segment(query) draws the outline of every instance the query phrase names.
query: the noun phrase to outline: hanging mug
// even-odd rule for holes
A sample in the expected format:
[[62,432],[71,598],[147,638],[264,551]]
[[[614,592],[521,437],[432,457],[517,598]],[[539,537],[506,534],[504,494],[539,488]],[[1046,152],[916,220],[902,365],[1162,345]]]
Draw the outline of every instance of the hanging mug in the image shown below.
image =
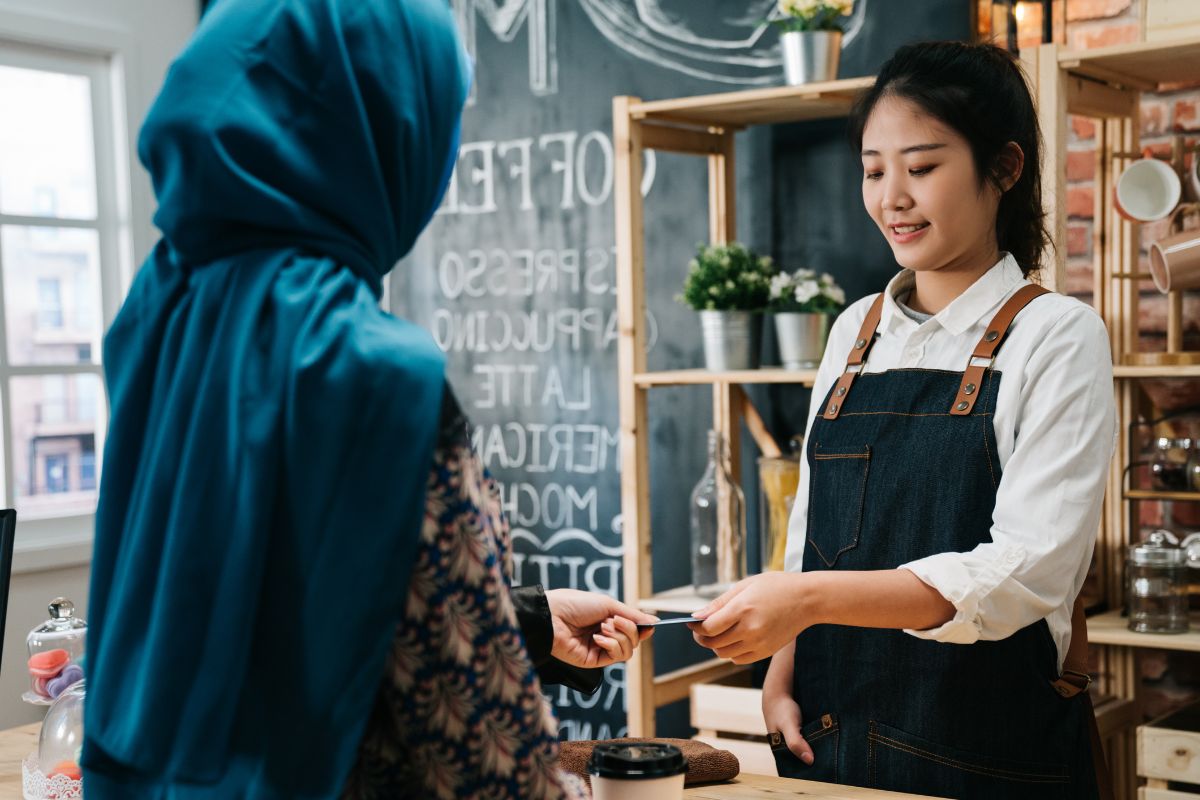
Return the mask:
[[1142,158],[1134,162],[1121,173],[1116,182],[1114,194],[1115,208],[1122,217],[1133,222],[1152,222],[1166,218],[1179,203],[1182,191],[1182,183],[1179,175],[1172,166],[1150,155],[1150,150],[1144,150]]
[[1166,237],[1150,244],[1149,252],[1150,272],[1156,287],[1164,294],[1170,291],[1200,288],[1200,229],[1183,230],[1182,220],[1185,215],[1200,213],[1200,202],[1180,205],[1171,215],[1170,229],[1172,233]]

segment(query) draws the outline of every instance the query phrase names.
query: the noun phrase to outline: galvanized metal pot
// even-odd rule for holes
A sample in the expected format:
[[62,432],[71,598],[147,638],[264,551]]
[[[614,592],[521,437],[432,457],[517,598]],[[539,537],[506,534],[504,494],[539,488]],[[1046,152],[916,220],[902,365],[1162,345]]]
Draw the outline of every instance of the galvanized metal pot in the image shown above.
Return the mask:
[[782,34],[781,41],[784,61],[786,84],[795,85],[836,80],[840,55],[842,36],[841,31],[808,31],[802,32],[790,31]]
[[774,314],[774,322],[781,360],[785,369],[798,369],[815,367],[819,364],[824,352],[833,315],[816,313],[783,312]]
[[702,330],[706,369],[713,371],[757,369],[760,362],[762,313],[743,311],[714,311],[704,310],[699,312]]

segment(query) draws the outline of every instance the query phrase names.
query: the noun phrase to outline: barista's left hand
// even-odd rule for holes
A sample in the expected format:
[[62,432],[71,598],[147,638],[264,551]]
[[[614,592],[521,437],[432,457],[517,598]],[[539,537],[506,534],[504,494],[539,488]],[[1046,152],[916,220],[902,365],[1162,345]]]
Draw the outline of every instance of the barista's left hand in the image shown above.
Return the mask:
[[601,667],[628,660],[639,643],[653,633],[653,627],[638,632],[637,623],[654,623],[658,618],[633,608],[604,594],[567,589],[554,589],[545,592],[552,616],[553,636],[551,655],[560,661],[577,667],[590,668]]
[[714,651],[717,656],[729,659],[738,664],[751,663],[771,656],[809,626],[797,601],[805,573],[765,572],[742,580],[695,615],[703,619],[703,623],[689,624],[697,643]]

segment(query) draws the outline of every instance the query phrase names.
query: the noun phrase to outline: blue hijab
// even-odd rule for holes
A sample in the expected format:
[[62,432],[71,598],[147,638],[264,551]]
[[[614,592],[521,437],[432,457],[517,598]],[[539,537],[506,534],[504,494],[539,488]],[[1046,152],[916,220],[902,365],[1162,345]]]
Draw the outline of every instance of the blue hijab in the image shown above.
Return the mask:
[[171,69],[141,131],[138,154],[154,180],[162,239],[141,269],[103,345],[111,412],[99,501],[89,609],[91,627],[83,763],[88,798],[335,798],[350,770],[405,600],[443,393],[443,356],[424,330],[379,311],[381,279],[410,248],[440,202],[456,152],[459,119],[470,71],[445,0],[218,0]]

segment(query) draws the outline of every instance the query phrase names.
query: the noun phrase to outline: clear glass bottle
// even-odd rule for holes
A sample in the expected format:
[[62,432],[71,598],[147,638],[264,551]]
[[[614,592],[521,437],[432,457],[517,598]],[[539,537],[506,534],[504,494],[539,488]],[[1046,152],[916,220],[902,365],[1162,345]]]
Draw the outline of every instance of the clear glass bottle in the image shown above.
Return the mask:
[[746,527],[744,494],[725,467],[725,445],[718,431],[708,431],[708,463],[704,474],[692,492],[690,508],[692,579],[695,591],[703,597],[716,597],[746,575],[745,556]]

